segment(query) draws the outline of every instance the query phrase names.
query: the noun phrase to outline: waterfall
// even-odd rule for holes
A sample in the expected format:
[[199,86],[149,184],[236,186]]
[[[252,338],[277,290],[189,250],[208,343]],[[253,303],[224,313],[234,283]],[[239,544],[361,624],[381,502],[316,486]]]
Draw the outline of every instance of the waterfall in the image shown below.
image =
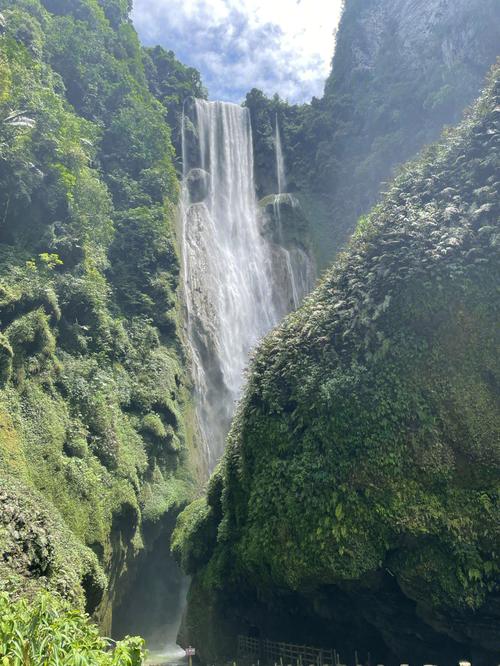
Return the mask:
[[273,208],[273,214],[277,227],[278,252],[284,264],[284,271],[290,287],[292,301],[284,305],[285,313],[291,309],[297,309],[303,299],[312,289],[314,282],[314,271],[309,258],[305,252],[299,247],[288,249],[283,230],[282,207],[296,208],[299,204],[293,196],[285,193],[286,187],[286,178],[285,165],[278,114],[276,112],[275,121],[275,158],[278,192],[274,197]]
[[281,212],[282,200],[284,198],[280,192],[279,194],[275,195],[273,205],[275,219],[277,223],[279,250],[284,258],[287,276],[290,283],[293,302],[293,309],[297,309],[299,307],[301,299],[298,288],[294,269],[292,263],[292,259],[290,251],[284,246],[284,238]]
[[275,121],[275,142],[276,170],[278,189],[278,194],[283,194],[286,190],[286,179],[284,158],[283,154],[280,128],[279,123],[278,115],[276,112]]
[[208,470],[212,470],[220,457],[236,401],[239,395],[250,352],[260,338],[276,324],[281,314],[276,306],[272,282],[272,260],[269,245],[261,235],[254,180],[253,148],[249,110],[234,104],[196,100],[184,112],[182,131],[183,157],[183,185],[182,204],[184,280],[188,335],[192,349],[196,407],[199,425],[205,445]]

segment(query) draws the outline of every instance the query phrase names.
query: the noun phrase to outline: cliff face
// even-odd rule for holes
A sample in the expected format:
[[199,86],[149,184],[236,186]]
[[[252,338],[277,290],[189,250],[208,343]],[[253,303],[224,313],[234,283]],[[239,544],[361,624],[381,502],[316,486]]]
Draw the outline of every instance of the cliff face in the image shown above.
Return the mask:
[[[199,644],[198,604],[208,605],[216,623],[236,633],[254,627],[273,638],[304,642],[313,619],[318,644],[349,650],[362,649],[389,663],[435,659],[440,663],[452,663],[461,657],[486,666],[498,652],[500,541],[498,510],[500,468],[498,392],[498,327],[500,135],[500,69],[496,67],[485,93],[458,129],[449,132],[418,161],[405,167],[378,207],[360,222],[349,246],[303,306],[263,341],[254,359],[221,467],[211,482],[207,504],[198,503],[181,516],[173,547],[187,569],[197,575],[184,631],[191,642]],[[214,653],[232,647],[211,644]]]
[[[487,1],[479,4],[461,0],[454,2],[447,0],[383,0],[369,0],[365,2],[352,0],[346,4],[343,23],[338,35],[336,58],[345,62],[351,72],[361,69],[375,70],[379,60],[387,49],[390,38],[397,44],[393,46],[414,70],[428,69],[431,62],[438,69],[443,66],[451,70],[462,66],[467,59],[470,67],[479,67],[491,57],[493,43],[488,40],[478,40],[480,33],[488,28],[488,22],[494,15],[496,3]],[[333,75],[328,83],[333,84]]]
[[189,385],[179,323],[179,263],[175,234],[178,187],[169,127],[165,121],[171,109],[157,100],[150,91],[185,94],[186,80],[194,80],[170,54],[143,52],[128,18],[129,2],[120,0],[99,3],[93,0],[2,0],[0,51],[0,517],[0,583],[20,595],[44,586],[84,602],[110,632],[113,608],[132,582],[138,560],[149,557],[158,544],[166,560],[169,552],[159,535],[171,529],[175,514],[192,497],[199,471],[190,418]]
[[457,123],[465,107],[477,97],[486,73],[498,55],[500,39],[500,6],[494,0],[453,2],[448,0],[402,1],[372,0],[361,2],[347,2],[337,37],[337,45],[331,74],[326,84],[322,110],[328,113],[329,136],[319,141],[316,162],[317,191],[329,194],[330,220],[325,227],[325,235],[333,229],[335,244],[341,244],[353,230],[358,217],[369,210],[377,199],[384,182],[391,179],[397,166],[413,156],[425,145],[435,140],[444,125]]
[[336,50],[323,98],[301,107],[291,106],[277,98],[267,99],[258,91],[252,91],[247,98],[254,126],[257,176],[263,195],[273,191],[275,177],[272,140],[275,115],[279,115],[290,182],[310,220],[318,261],[321,267],[326,267],[354,230],[357,219],[374,205],[388,180],[392,179],[399,165],[412,157],[425,145],[437,139],[444,125],[457,123],[464,109],[479,93],[484,77],[498,55],[500,39],[500,7],[495,0],[425,0],[421,2],[408,0],[347,0],[337,35]]

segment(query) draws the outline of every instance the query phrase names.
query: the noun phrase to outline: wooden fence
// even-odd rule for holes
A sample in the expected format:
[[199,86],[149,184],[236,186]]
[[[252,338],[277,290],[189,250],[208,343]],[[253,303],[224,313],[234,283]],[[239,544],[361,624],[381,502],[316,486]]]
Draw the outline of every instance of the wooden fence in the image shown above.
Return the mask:
[[[241,662],[248,665],[260,666],[260,662],[277,666],[346,666],[341,663],[339,653],[334,649],[326,649],[253,638],[239,635],[238,640],[238,657]],[[358,657],[358,652],[354,651],[354,665],[358,666],[363,663],[368,665],[372,664],[370,653],[368,653],[367,660],[362,662]],[[458,666],[471,666],[469,661],[460,661]],[[237,666],[234,661],[232,666]]]
[[266,639],[258,639],[245,636],[238,636],[238,657],[255,661],[260,660],[285,666],[341,666],[339,656],[335,650],[318,648],[309,646],[290,644],[282,642],[271,641]]

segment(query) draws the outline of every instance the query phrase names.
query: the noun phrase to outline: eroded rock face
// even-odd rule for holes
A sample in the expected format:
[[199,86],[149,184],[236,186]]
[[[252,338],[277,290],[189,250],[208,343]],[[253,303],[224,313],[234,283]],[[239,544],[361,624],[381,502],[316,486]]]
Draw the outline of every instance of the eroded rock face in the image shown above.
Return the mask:
[[188,188],[191,203],[195,204],[203,202],[209,194],[210,188],[210,174],[201,168],[195,168],[190,170],[186,177],[185,183]]
[[[274,629],[274,638],[298,642],[302,639],[298,622],[294,641],[279,624],[267,624],[266,610],[295,624],[281,602],[288,594],[297,600],[302,613],[323,628],[316,637],[319,645],[370,650],[387,663],[425,662],[451,664],[465,658],[480,666],[489,666],[498,654],[500,543],[498,492],[500,469],[498,387],[500,382],[498,313],[500,186],[500,70],[497,66],[482,98],[461,125],[414,163],[407,166],[375,211],[361,221],[348,249],[301,308],[263,341],[250,368],[246,389],[231,430],[225,459],[210,488],[206,510],[199,522],[182,526],[185,535],[182,553],[213,609],[233,605],[240,632],[252,621],[264,636]],[[244,604],[253,594],[262,604],[261,621],[249,617]],[[203,551],[196,536],[208,531],[219,538]],[[193,621],[188,637],[196,642],[198,628]],[[347,640],[346,626],[362,628]]]
[[310,241],[310,226],[298,199],[293,194],[283,193],[278,195],[270,195],[259,201],[261,231],[270,245],[273,276],[273,281],[278,287],[275,291],[276,306],[283,317],[290,312],[296,310],[305,298],[313,289],[316,279],[316,268]]
[[492,11],[494,4],[488,0],[480,6],[478,2],[467,0],[402,0],[372,0],[363,6],[358,14],[360,25],[363,29],[362,37],[353,46],[352,52],[356,66],[369,68],[373,67],[387,36],[387,27],[391,26],[394,39],[398,40],[408,57],[413,56],[423,48],[427,47],[438,39],[441,45],[443,60],[450,69],[459,61],[463,60],[464,53],[469,52],[472,61],[483,64],[486,57],[490,58],[489,50],[490,44],[482,43],[477,38],[478,21]]
[[0,476],[0,580],[7,590],[19,594],[21,588],[23,594],[31,594],[43,588],[56,592],[73,603],[93,612],[102,599],[106,584],[105,576],[94,553],[80,543],[64,523],[61,517],[39,493],[20,482]]
[[332,71],[326,82],[323,98],[304,108],[279,103],[254,90],[247,95],[246,103],[251,111],[254,131],[256,180],[261,197],[276,190],[273,134],[276,112],[279,118],[290,190],[302,200],[310,225],[316,260],[320,268],[328,267],[354,231],[358,218],[370,210],[402,164],[438,138],[443,127],[458,122],[464,110],[480,93],[485,76],[497,57],[500,38],[500,4],[494,0],[346,0],[337,35]]

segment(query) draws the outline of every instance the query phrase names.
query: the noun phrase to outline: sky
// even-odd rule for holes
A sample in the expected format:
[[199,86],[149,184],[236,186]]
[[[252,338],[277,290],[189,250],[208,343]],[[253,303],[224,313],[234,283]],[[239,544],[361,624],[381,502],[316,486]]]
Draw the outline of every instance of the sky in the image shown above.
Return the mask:
[[226,101],[241,102],[248,91],[255,87],[262,89],[268,95],[278,94],[292,103],[308,102],[313,96],[322,97],[324,83],[329,71],[334,49],[334,35],[340,16],[342,0],[134,0],[133,20],[143,43],[147,45],[159,44],[175,53],[182,62],[200,70],[211,99]]

